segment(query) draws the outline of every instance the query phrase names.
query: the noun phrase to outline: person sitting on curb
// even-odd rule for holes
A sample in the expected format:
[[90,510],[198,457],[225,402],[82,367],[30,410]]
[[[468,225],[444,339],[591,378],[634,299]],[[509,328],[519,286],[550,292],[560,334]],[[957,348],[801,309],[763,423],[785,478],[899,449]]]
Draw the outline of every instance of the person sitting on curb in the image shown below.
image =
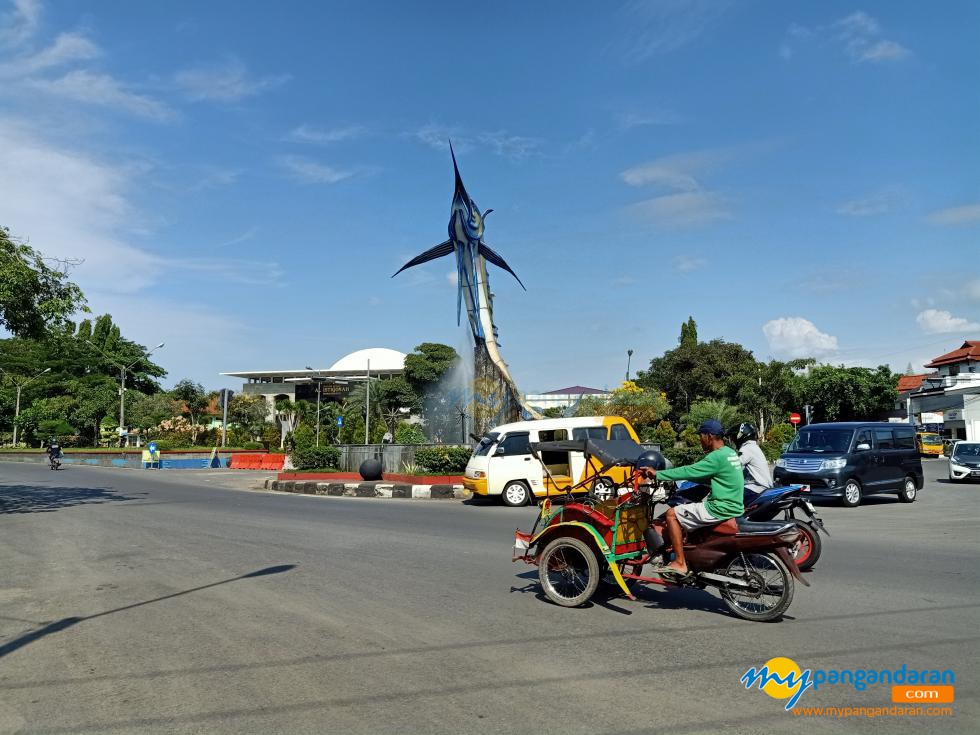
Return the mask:
[[664,570],[683,576],[689,574],[683,548],[683,532],[707,526],[712,526],[728,519],[741,516],[744,511],[743,499],[744,485],[742,465],[737,453],[724,443],[724,429],[718,420],[706,420],[698,429],[701,446],[708,454],[701,460],[693,464],[658,471],[651,468],[641,468],[640,473],[648,479],[665,481],[692,480],[710,484],[710,495],[702,502],[676,506],[668,510],[665,516],[667,532],[676,557]]

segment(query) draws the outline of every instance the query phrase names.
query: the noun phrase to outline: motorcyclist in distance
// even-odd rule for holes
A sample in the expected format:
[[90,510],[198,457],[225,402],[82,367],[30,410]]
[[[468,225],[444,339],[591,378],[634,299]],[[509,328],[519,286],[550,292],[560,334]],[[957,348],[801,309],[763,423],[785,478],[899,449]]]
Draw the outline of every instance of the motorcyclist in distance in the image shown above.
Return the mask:
[[768,461],[758,443],[758,433],[756,428],[753,424],[746,422],[734,427],[729,431],[729,437],[737,450],[744,474],[745,489],[756,493],[760,493],[772,487],[774,483],[770,470]]
[[62,457],[62,450],[58,442],[57,438],[53,437],[49,439],[49,444],[47,451],[50,466],[53,467],[56,465],[56,461]]

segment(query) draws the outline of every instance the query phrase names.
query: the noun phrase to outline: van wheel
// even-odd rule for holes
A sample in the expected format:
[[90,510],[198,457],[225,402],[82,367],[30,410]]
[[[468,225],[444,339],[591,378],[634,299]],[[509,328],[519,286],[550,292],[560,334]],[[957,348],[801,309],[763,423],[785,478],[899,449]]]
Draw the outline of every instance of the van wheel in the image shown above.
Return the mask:
[[505,487],[502,493],[502,499],[504,504],[512,507],[523,506],[529,503],[531,495],[527,484],[522,481],[511,481]]
[[911,503],[915,501],[917,496],[917,488],[916,483],[913,477],[909,476],[905,478],[903,489],[898,494],[900,501],[906,503]]
[[843,505],[847,507],[856,507],[860,505],[862,497],[862,490],[860,484],[857,480],[851,479],[846,484],[844,488],[844,494],[842,500]]

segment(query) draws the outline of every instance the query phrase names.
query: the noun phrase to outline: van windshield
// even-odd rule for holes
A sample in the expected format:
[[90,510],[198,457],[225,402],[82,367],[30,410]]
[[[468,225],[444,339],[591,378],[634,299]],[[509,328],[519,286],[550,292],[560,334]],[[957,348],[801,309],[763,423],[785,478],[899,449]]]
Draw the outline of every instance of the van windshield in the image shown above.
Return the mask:
[[500,435],[499,433],[491,432],[482,438],[474,451],[474,456],[486,456]]
[[787,450],[788,452],[811,453],[825,453],[829,452],[844,453],[848,451],[853,431],[849,429],[810,429],[806,428],[799,431],[790,444]]
[[927,444],[942,444],[942,439],[938,434],[932,433],[924,433],[920,435],[922,443]]

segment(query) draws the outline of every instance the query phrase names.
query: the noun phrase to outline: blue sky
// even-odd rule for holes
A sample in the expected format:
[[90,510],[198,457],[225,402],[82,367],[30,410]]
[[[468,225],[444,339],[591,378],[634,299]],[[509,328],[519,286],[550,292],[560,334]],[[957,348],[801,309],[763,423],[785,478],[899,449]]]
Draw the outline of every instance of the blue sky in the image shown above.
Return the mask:
[[0,1],[0,222],[50,256],[79,260],[73,272],[96,313],[111,311],[127,335],[146,344],[167,343],[158,355],[172,382],[189,375],[210,387],[235,386],[217,372],[327,365],[355,348],[382,346],[409,351],[422,340],[465,345],[465,332],[455,324],[454,264],[448,258],[389,279],[403,262],[444,239],[454,182],[446,139],[453,138],[466,187],[481,208],[493,207],[485,238],[521,275],[527,294],[503,271],[491,272],[503,352],[522,391],[534,392],[578,384],[606,387],[622,379],[629,347],[635,369],[676,344],[680,323],[693,314],[703,339],[719,337],[744,343],[760,358],[811,355],[840,364],[915,366],[980,334],[980,55],[980,5],[973,3],[810,3],[673,1],[587,4],[506,2],[480,8],[459,3],[193,2],[144,3]]

